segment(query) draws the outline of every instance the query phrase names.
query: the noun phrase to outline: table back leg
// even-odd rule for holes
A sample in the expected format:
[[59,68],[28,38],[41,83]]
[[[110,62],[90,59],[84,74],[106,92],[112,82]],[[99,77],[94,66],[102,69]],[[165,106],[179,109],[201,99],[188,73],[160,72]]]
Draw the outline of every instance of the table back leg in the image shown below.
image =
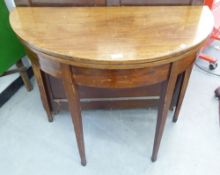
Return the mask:
[[172,112],[177,105],[179,94],[182,86],[183,74],[185,73],[182,73],[178,75],[177,81],[175,87],[175,88],[172,99],[170,107],[170,109]]
[[183,74],[182,86],[181,87],[179,96],[176,108],[174,113],[173,122],[175,122],[179,119],[178,118],[182,104],[185,94],[188,84],[189,80],[193,65],[191,65]]
[[69,110],[71,114],[72,120],[74,127],[77,143],[80,156],[81,160],[81,163],[84,167],[86,164],[86,160],[84,144],[83,128],[82,121],[81,113],[80,100],[78,92],[78,88],[74,81],[72,77],[72,74],[71,67],[67,65],[62,65],[63,75],[63,83],[67,99],[68,99]]
[[[26,89],[28,90],[26,91],[31,91],[33,88],[28,76],[27,72],[27,68],[26,71],[21,71],[19,72],[24,84]],[[17,67],[20,68],[24,68],[25,67],[22,61],[23,60],[19,60],[16,64]]]

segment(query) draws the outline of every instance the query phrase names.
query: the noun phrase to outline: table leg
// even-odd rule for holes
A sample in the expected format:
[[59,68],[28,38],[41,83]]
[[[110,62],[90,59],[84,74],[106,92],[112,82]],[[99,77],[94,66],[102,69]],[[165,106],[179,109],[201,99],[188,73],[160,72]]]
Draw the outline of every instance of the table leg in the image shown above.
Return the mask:
[[44,73],[37,67],[33,65],[32,66],[34,73],[39,89],[42,102],[45,109],[48,117],[48,121],[51,122],[53,121],[53,117],[51,108],[49,99],[49,95],[47,91],[46,84],[44,76]]
[[171,67],[171,72],[169,77],[167,81],[162,83],[162,86],[160,98],[159,109],[157,119],[156,129],[154,141],[153,151],[151,159],[153,162],[157,160],[157,157],[160,144],[163,133],[164,128],[168,113],[170,105],[172,98],[173,92],[175,87],[176,79],[177,81],[177,76],[174,69],[172,68]]
[[78,88],[76,84],[74,82],[72,78],[72,74],[70,66],[66,65],[63,65],[64,78],[63,81],[65,91],[67,99],[68,99],[69,110],[71,114],[72,120],[74,126],[77,143],[80,156],[81,160],[81,164],[84,166],[86,165],[86,161],[84,143],[83,128],[81,114],[80,100],[78,92]]
[[178,118],[182,104],[185,94],[188,84],[189,80],[193,65],[191,66],[184,72],[183,76],[182,85],[181,87],[179,96],[176,108],[174,113],[173,122],[175,122],[179,119]]
[[[24,84],[26,89],[28,90],[26,91],[31,91],[33,88],[28,76],[27,72],[27,68],[26,71],[21,71],[19,72]],[[16,63],[16,66],[19,68],[24,68],[25,67],[21,59]]]
[[50,102],[49,93],[47,90],[45,78],[44,74],[40,69],[37,62],[37,56],[32,52],[28,50],[26,50],[26,52],[31,61],[34,74],[36,80],[39,88],[41,99],[42,102],[45,110],[46,110],[47,115],[49,123],[53,121],[53,118],[51,106]]
[[175,87],[174,93],[172,99],[170,107],[170,109],[172,112],[177,105],[179,95],[180,91],[182,85],[183,73],[182,73],[178,75],[177,81]]

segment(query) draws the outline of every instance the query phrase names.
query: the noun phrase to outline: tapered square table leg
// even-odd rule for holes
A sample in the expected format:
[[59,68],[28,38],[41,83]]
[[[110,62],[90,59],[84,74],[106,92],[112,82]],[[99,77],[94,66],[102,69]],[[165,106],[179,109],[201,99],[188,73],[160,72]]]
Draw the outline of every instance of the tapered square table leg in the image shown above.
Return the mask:
[[81,163],[84,167],[86,164],[86,160],[84,144],[83,127],[82,122],[80,102],[77,85],[75,84],[73,80],[70,66],[66,65],[63,65],[62,68],[64,73],[63,82],[65,91],[68,101],[69,106],[69,110],[71,114],[72,119],[75,131],[76,138],[79,152],[81,160]]

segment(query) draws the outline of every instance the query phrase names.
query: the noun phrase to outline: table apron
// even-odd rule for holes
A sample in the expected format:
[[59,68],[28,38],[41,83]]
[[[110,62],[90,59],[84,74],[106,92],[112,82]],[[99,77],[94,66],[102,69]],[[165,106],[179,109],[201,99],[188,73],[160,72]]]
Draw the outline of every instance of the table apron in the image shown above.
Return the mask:
[[[76,66],[68,65],[71,67],[72,77],[74,81],[77,85],[90,87],[103,88],[132,88],[151,85],[159,83],[167,80],[170,72],[170,68],[172,64],[175,64],[177,75],[185,70],[194,62],[195,58],[195,52],[190,52],[192,53],[188,54],[183,58],[177,61],[161,65],[157,65],[150,67],[139,68],[129,69],[105,69],[85,68]],[[62,78],[63,74],[61,68],[64,63],[60,63],[54,60],[48,59],[43,54],[37,53],[38,57],[34,59],[32,57],[32,63],[39,67],[41,70],[54,77],[58,78]]]

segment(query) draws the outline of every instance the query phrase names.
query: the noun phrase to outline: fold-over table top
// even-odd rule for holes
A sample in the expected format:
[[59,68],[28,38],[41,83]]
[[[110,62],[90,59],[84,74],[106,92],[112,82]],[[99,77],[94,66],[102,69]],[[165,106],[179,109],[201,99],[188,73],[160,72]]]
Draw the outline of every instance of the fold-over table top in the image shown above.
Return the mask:
[[27,45],[37,51],[56,57],[57,60],[74,65],[81,63],[90,65],[91,64],[103,65],[104,68],[125,66],[150,64],[171,62],[180,58],[179,56],[196,48],[206,39],[211,32],[213,27],[213,17],[207,6],[146,6],[142,7],[20,7],[13,10],[10,16],[10,22],[13,29],[22,41]]

